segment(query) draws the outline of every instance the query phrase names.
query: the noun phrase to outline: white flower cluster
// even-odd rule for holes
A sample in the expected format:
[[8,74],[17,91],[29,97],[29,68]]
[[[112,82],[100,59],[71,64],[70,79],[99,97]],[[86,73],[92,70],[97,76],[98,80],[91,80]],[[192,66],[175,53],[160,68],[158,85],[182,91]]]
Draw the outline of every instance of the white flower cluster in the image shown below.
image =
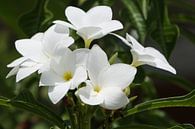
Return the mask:
[[[43,33],[37,33],[32,38],[28,39],[17,40],[15,43],[16,50],[23,56],[21,58],[17,59],[8,65],[7,66],[13,69],[8,73],[7,77],[14,75],[16,75],[16,82],[17,82],[37,71],[41,76],[39,86],[48,86],[48,96],[54,104],[58,103],[67,93],[70,90],[77,89],[75,93],[83,103],[91,105],[99,105],[104,108],[112,110],[121,108],[128,104],[129,100],[124,91],[133,81],[137,71],[136,67],[145,64],[153,66],[176,74],[175,70],[161,53],[155,49],[150,47],[145,48],[140,44],[131,36],[127,34],[126,39],[118,35],[114,34],[117,37],[130,47],[130,50],[133,57],[132,65],[120,63],[110,65],[106,53],[97,45],[93,45],[91,49],[86,48],[82,48],[71,51],[68,47],[74,43],[74,39],[69,36],[69,28],[76,30],[77,34],[83,38],[86,47],[89,47],[90,43],[95,39],[98,39],[112,32],[123,28],[123,26],[118,20],[112,20],[112,11],[110,7],[104,6],[97,6],[86,12],[76,7],[70,7],[66,8],[65,13],[67,18],[70,23],[58,20],[46,31]],[[79,87],[82,82],[86,84],[84,87]]]

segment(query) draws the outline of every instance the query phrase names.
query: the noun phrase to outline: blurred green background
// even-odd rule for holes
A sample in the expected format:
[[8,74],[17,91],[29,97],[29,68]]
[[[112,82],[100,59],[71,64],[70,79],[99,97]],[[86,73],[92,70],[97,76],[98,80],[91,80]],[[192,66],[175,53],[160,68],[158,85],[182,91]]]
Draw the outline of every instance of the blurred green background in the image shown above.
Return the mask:
[[[64,104],[52,105],[47,96],[47,89],[38,87],[39,77],[35,74],[22,81],[19,83],[15,83],[15,76],[5,80],[7,74],[10,69],[6,68],[6,65],[20,56],[17,52],[14,45],[15,40],[23,38],[28,38],[37,32],[46,30],[47,27],[51,25],[53,20],[66,20],[64,13],[65,8],[70,5],[80,7],[85,10],[87,10],[96,5],[108,5],[112,7],[114,16],[114,19],[120,20],[124,25],[124,30],[117,32],[124,36],[126,32],[139,37],[139,41],[146,46],[152,46],[158,49],[169,58],[170,63],[175,67],[178,73],[176,77],[163,71],[159,72],[155,69],[145,66],[139,68],[139,71],[144,71],[144,74],[139,74],[136,81],[134,83],[139,85],[133,87],[131,95],[135,95],[139,97],[133,104],[152,99],[157,98],[182,95],[190,91],[195,88],[195,71],[194,67],[195,61],[195,9],[195,0],[164,0],[160,1],[152,0],[0,0],[0,95],[9,98],[13,98],[21,91],[24,89],[30,90],[31,92],[38,101],[54,109],[57,114],[61,114],[64,118]],[[167,127],[179,122],[180,123],[188,123],[195,124],[195,109],[191,108],[174,108],[172,109],[166,109],[138,114],[127,120],[145,124],[160,125]],[[47,129],[51,127],[49,123],[40,118],[25,111],[0,107],[0,129]],[[108,35],[101,39],[94,42],[95,43],[99,43],[107,52],[109,56],[119,50],[119,58],[128,64],[132,58],[129,55],[129,49],[114,37]],[[82,46],[82,39],[75,37],[77,46]]]

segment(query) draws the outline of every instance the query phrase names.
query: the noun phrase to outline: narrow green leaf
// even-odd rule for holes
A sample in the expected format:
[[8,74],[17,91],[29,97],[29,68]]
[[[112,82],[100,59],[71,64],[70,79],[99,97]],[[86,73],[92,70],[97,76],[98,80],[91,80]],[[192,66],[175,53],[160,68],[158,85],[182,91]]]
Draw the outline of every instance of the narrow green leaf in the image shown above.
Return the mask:
[[55,125],[56,125],[60,128],[65,128],[65,126],[63,120],[50,109],[36,101],[32,95],[29,91],[26,90],[22,92],[15,98],[10,100],[11,99],[3,98],[1,96],[0,101],[0,106],[11,107],[13,107],[19,109],[28,111],[37,115],[41,117]]
[[126,114],[124,115],[126,116],[133,115],[133,114],[145,111],[157,109],[161,108],[170,107],[195,107],[195,90],[193,90],[193,91],[186,95],[182,96],[174,97],[164,98],[148,101],[137,105],[133,108],[128,110]]
[[189,124],[181,124],[183,125],[178,125],[168,128],[169,129],[195,129],[195,127],[193,125]]
[[163,52],[166,56],[167,58],[170,57],[171,53],[174,48],[176,41],[179,35],[179,29],[177,25],[171,23],[169,19],[167,6],[166,5],[164,1],[163,0],[161,1],[153,1],[153,5],[151,11],[152,13],[153,11],[153,15],[155,15],[154,19],[150,19],[150,21],[155,21],[155,27],[153,31],[151,33],[151,37],[158,43],[161,48]]
[[111,57],[110,56],[109,63],[112,64],[116,63],[116,61],[118,57],[118,52],[114,53]]
[[147,32],[146,29],[146,25],[145,20],[142,14],[133,0],[122,0],[122,1],[124,5],[128,10],[128,13],[132,23],[133,27],[135,27],[136,31],[137,30],[139,37],[140,42],[143,43],[145,41],[146,33]]
[[35,8],[34,8],[29,12],[21,16],[18,22],[19,25],[26,35],[31,36],[37,32],[42,31],[44,31],[46,26],[47,27],[50,23],[50,21],[53,17],[53,14],[47,9],[47,5],[49,1],[50,0],[37,0],[37,4],[36,4]]
[[136,125],[123,126],[119,127],[113,129],[164,129],[162,128],[149,125],[138,124]]

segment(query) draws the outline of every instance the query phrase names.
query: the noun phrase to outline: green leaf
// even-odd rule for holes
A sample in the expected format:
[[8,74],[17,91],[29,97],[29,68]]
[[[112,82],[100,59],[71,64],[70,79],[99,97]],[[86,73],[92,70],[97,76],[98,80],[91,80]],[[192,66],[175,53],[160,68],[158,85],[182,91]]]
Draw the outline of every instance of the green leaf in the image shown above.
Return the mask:
[[162,128],[149,125],[144,125],[138,124],[136,125],[123,126],[119,127],[113,129],[164,129]]
[[47,9],[47,7],[49,0],[37,0],[37,3],[35,7],[29,12],[21,16],[21,17],[18,22],[19,25],[26,35],[31,36],[36,33],[40,31],[44,31],[49,24],[52,24],[50,23],[52,18],[53,18],[53,14]]
[[136,31],[137,30],[139,37],[140,42],[143,43],[145,41],[146,33],[147,32],[146,29],[146,25],[145,20],[142,14],[133,0],[123,0],[120,2],[123,2],[124,6],[127,8],[129,16],[128,14],[128,16],[131,20],[133,27],[135,27]]
[[195,129],[195,127],[193,125],[189,124],[181,124],[183,125],[178,125],[168,128],[169,129]]
[[64,121],[50,109],[36,101],[30,92],[26,90],[25,90],[19,94],[16,98],[10,100],[10,99],[5,98],[1,97],[0,100],[0,105],[3,106],[11,108],[11,107],[19,109],[28,111],[37,115],[41,117],[55,125],[56,125],[60,128],[65,128]]
[[171,23],[169,19],[167,6],[166,5],[163,0],[161,1],[153,1],[153,9],[151,9],[152,14],[154,15],[154,19],[151,19],[147,22],[150,23],[150,21],[155,21],[155,27],[153,31],[151,33],[151,37],[158,43],[161,48],[163,52],[166,56],[167,58],[170,57],[171,53],[174,48],[176,41],[179,35],[179,29],[177,25]]
[[125,116],[134,115],[132,114],[139,113],[145,111],[157,109],[161,108],[170,107],[195,107],[195,90],[193,90],[193,91],[186,95],[182,96],[173,97],[157,99],[149,101],[147,101],[137,105],[133,108],[128,110],[125,114]]
[[110,56],[109,63],[112,64],[116,63],[116,61],[118,57],[118,52],[114,53],[111,57]]
[[188,91],[193,91],[191,90],[195,89],[195,85],[191,82],[177,75],[170,75],[160,74],[155,72],[151,72],[146,74],[149,75],[151,77],[156,78],[170,82],[177,85],[178,86],[179,86],[185,90]]

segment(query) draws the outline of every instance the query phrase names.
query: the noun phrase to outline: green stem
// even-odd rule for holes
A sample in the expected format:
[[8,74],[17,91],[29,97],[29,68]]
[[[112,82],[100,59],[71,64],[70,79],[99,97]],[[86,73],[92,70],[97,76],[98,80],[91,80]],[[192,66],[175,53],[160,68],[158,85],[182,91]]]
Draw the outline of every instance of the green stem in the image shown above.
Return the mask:
[[91,129],[91,118],[93,113],[92,112],[89,106],[85,105],[83,107],[83,113],[82,111],[80,117],[79,115],[80,119],[80,129]]
[[91,39],[86,39],[88,40],[84,40],[85,44],[85,48],[89,48],[92,41]]

